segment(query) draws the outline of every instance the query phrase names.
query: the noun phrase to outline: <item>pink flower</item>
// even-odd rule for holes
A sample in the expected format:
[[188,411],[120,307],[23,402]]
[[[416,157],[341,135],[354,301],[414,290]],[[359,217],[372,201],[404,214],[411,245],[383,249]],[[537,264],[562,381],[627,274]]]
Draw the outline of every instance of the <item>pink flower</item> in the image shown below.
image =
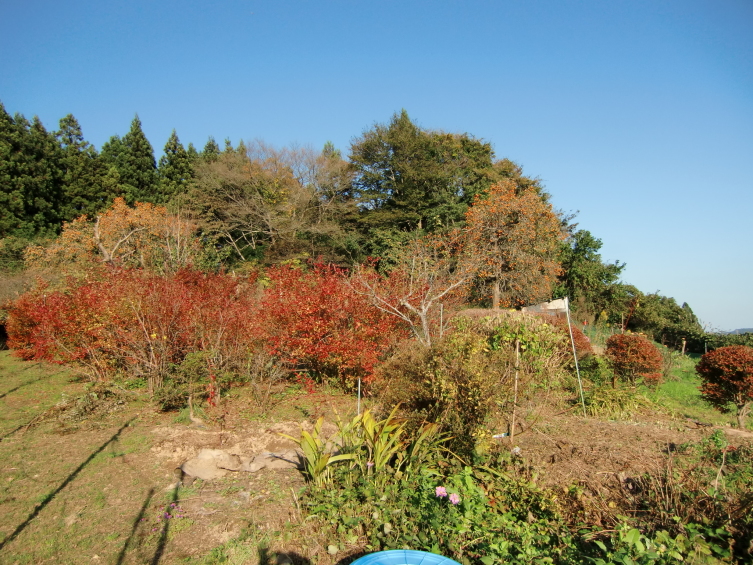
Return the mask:
[[444,486],[437,486],[435,490],[435,493],[436,497],[445,497],[447,496],[447,492]]
[[453,493],[449,495],[449,501],[454,505],[458,504],[460,502],[460,498],[458,494]]

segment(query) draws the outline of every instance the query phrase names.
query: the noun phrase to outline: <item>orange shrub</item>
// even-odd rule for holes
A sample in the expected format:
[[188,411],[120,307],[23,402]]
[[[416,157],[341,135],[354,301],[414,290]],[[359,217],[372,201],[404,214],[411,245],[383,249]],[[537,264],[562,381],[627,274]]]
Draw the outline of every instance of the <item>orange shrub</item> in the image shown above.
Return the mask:
[[662,358],[658,349],[644,336],[637,334],[615,334],[606,341],[606,355],[610,359],[614,373],[612,386],[616,388],[616,378],[620,378],[634,385],[637,377],[643,378],[645,383],[652,385],[658,384],[661,378]]
[[745,426],[745,419],[753,403],[753,348],[739,345],[722,347],[704,354],[696,367],[696,371],[703,381],[701,391],[703,398],[722,412],[728,412],[730,403],[737,407],[738,426],[743,430]]

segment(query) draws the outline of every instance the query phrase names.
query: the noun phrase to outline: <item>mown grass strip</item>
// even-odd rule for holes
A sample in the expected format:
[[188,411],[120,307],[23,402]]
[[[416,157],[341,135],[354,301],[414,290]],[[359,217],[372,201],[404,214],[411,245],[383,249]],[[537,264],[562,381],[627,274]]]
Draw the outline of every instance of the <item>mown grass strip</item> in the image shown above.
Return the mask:
[[40,502],[24,521],[7,537],[0,543],[0,551],[21,533],[29,524],[55,497],[59,493],[78,476],[79,473],[100,453],[112,442],[117,441],[123,430],[129,426],[138,416],[134,416],[123,424],[114,435],[96,450],[82,463],[52,492],[45,496],[41,503]]

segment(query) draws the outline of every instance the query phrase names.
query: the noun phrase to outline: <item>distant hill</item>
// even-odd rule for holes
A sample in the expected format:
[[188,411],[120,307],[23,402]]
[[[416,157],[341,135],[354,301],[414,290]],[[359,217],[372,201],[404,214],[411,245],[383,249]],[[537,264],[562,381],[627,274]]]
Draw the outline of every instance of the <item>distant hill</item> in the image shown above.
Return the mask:
[[731,334],[738,335],[748,333],[753,333],[753,328],[744,328],[740,329],[737,329],[726,333]]

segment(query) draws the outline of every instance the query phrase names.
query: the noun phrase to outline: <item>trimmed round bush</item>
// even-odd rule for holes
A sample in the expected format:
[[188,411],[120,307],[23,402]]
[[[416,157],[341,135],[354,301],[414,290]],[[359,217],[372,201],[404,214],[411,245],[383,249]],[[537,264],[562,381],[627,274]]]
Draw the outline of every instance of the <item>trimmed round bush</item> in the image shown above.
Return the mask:
[[745,426],[745,419],[748,414],[753,403],[753,348],[739,345],[718,348],[703,355],[696,368],[696,372],[704,382],[701,388],[702,397],[723,413],[730,412],[730,405],[734,405],[737,409],[738,425],[742,430]]
[[662,358],[658,349],[644,336],[637,334],[615,334],[606,341],[606,355],[612,364],[614,375],[612,385],[616,389],[616,379],[619,378],[635,386],[637,378],[642,378],[646,384],[655,385],[661,380]]

